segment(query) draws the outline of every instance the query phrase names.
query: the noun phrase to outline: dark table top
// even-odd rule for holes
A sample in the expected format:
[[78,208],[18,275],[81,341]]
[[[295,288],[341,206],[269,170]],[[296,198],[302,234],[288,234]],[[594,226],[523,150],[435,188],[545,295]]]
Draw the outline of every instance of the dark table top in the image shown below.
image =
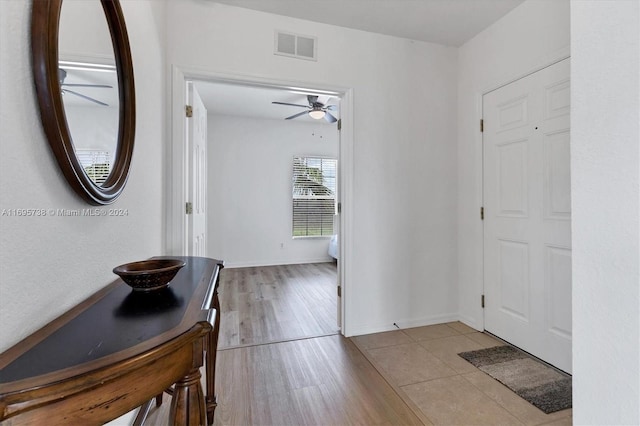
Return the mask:
[[173,329],[180,324],[196,290],[201,284],[201,278],[208,270],[222,265],[221,261],[207,258],[170,256],[186,261],[185,265],[172,280],[168,287],[150,292],[135,292],[120,279],[116,280],[111,290],[81,313],[19,356],[0,371],[0,384],[7,383],[57,371],[96,360],[132,347]]

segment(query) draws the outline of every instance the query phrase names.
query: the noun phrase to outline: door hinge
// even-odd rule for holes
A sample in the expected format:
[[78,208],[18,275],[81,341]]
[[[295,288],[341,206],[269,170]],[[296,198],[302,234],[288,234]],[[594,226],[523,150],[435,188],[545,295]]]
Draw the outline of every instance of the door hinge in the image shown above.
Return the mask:
[[481,220],[484,220],[484,207],[481,207],[480,210],[480,216]]
[[337,213],[340,214],[341,212],[341,204],[339,201],[337,204]]
[[186,105],[185,108],[186,117],[189,118],[191,118],[193,115],[193,107],[190,105]]
[[192,202],[186,202],[185,209],[185,213],[188,215],[193,213],[193,206]]
[[482,118],[480,121],[480,132],[483,132],[484,130],[484,121]]
[[481,295],[481,307],[484,308],[485,308],[485,295],[483,295],[485,294]]
[[339,284],[337,287],[337,296],[340,297],[341,297],[341,287]]
[[337,129],[340,130],[341,130],[342,126],[342,122],[340,118],[337,123]]

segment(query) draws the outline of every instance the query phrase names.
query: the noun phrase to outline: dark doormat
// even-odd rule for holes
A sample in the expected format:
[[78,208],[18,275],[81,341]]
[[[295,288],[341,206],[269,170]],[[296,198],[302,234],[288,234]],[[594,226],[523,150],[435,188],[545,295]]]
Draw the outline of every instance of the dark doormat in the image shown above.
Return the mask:
[[572,380],[570,376],[542,363],[524,352],[510,346],[497,346],[492,348],[460,353],[458,355],[492,377],[508,387],[520,396],[547,414],[566,409],[572,408]]

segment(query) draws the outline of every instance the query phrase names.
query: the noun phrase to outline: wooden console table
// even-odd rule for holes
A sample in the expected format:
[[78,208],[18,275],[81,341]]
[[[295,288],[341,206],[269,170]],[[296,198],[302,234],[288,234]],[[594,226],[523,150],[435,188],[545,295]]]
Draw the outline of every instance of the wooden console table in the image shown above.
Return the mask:
[[[102,424],[129,412],[174,386],[170,412],[170,425],[211,425],[216,404],[215,387],[215,366],[220,314],[217,289],[223,262],[209,258],[171,256],[184,260],[186,264],[166,288],[148,293],[135,292],[119,278],[52,322],[0,355],[0,421],[3,425],[42,424]],[[202,390],[200,368],[204,363],[206,374],[206,393]]]

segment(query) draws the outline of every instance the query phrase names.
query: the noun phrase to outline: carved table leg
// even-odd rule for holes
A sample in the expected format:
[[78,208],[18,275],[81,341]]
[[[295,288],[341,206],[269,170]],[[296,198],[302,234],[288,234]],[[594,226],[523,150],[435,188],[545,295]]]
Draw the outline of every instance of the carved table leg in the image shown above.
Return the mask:
[[215,322],[212,330],[209,334],[207,339],[206,356],[206,406],[208,425],[212,425],[214,420],[214,412],[217,405],[217,396],[215,393],[215,374],[218,340],[220,324],[220,304],[217,289],[216,287],[213,300],[213,307],[216,311],[215,316]]
[[203,391],[200,381],[201,375],[199,369],[197,368],[192,370],[187,376],[176,382],[171,403],[169,418],[169,424],[174,425],[180,425],[197,426],[206,424],[205,411],[205,403]]

